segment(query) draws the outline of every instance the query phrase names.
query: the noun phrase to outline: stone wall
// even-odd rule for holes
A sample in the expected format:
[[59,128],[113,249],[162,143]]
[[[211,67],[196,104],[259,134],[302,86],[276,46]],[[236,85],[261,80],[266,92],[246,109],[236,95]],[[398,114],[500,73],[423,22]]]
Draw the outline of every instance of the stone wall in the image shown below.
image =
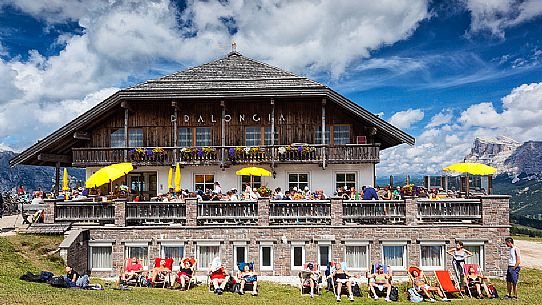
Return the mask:
[[89,273],[88,262],[89,247],[88,242],[90,234],[89,230],[74,229],[74,230],[69,231],[66,237],[59,247],[60,249],[60,255],[64,260],[66,265],[70,266],[80,274]]

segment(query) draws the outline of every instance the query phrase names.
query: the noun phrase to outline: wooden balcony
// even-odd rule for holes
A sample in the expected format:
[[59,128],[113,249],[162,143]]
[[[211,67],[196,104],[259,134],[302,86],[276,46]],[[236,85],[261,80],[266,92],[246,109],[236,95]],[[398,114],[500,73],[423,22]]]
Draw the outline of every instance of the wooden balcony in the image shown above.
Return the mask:
[[161,153],[154,153],[152,147],[136,150],[136,148],[111,148],[107,147],[97,148],[72,148],[73,166],[79,167],[100,166],[123,162],[131,162],[135,165],[142,166],[152,166],[169,165],[179,162],[184,165],[226,165],[264,163],[287,163],[334,164],[379,163],[379,145],[354,144],[337,146],[319,145],[260,146],[256,147],[233,146],[193,147],[165,147]]
[[215,225],[257,225],[258,221],[258,206],[257,201],[202,201],[197,203],[197,223],[200,226]]
[[269,202],[269,225],[304,225],[308,224],[319,225],[331,225],[331,202],[327,200],[295,201],[289,200],[279,200]]
[[111,204],[107,204],[90,202],[63,202],[59,203],[50,203],[54,205],[54,222],[91,223],[102,225],[109,224],[113,224],[115,221],[115,206]]
[[482,202],[478,199],[444,199],[439,200],[417,200],[417,215],[419,222],[428,223],[446,222],[449,223],[482,223]]
[[182,225],[186,223],[186,205],[183,203],[170,202],[172,203],[150,202],[127,202],[125,209],[126,224],[130,226],[153,225],[176,224]]
[[401,200],[383,200],[379,201],[371,200],[345,200],[343,203],[343,223],[352,225],[361,224],[404,224],[406,219],[406,208],[405,201]]

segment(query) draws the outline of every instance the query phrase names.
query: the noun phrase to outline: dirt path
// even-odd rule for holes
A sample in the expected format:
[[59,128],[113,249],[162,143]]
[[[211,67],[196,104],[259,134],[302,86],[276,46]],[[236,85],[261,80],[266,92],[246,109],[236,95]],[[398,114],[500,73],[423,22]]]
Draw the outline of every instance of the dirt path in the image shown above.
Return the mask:
[[515,242],[516,246],[520,249],[521,259],[521,263],[522,267],[529,267],[533,268],[542,269],[542,241],[538,241],[518,240],[516,238]]

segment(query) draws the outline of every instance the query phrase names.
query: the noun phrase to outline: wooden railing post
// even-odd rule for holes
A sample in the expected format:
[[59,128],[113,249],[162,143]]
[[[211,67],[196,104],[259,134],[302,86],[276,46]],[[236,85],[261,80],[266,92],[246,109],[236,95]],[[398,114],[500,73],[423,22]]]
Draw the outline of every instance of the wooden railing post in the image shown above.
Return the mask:
[[331,198],[331,225],[334,226],[342,226],[343,224],[343,199],[339,197],[335,197]]
[[51,224],[55,222],[55,201],[50,201],[45,203],[45,208],[43,212],[44,218],[44,223],[49,224]]
[[190,198],[185,200],[186,208],[186,222],[187,226],[197,226],[197,222],[198,210],[197,212],[198,204],[198,200],[194,198]]
[[405,225],[415,225],[417,222],[417,215],[418,211],[417,204],[417,200],[411,197],[407,197],[406,199],[405,197],[405,204],[406,216]]
[[126,225],[126,202],[124,201],[117,201],[119,202],[115,202],[114,206],[115,214],[115,226],[125,227]]
[[266,198],[262,198],[258,199],[257,205],[258,213],[258,225],[261,226],[269,226],[269,199],[268,197]]

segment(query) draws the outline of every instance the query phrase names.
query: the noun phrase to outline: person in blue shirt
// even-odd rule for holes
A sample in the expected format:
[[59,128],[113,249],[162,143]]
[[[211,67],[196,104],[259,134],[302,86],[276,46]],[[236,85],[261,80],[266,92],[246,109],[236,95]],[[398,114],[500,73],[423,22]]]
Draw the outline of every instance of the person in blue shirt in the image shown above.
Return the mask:
[[373,200],[371,199],[377,200],[379,199],[376,190],[370,186],[364,186],[362,187],[363,193],[363,200]]

